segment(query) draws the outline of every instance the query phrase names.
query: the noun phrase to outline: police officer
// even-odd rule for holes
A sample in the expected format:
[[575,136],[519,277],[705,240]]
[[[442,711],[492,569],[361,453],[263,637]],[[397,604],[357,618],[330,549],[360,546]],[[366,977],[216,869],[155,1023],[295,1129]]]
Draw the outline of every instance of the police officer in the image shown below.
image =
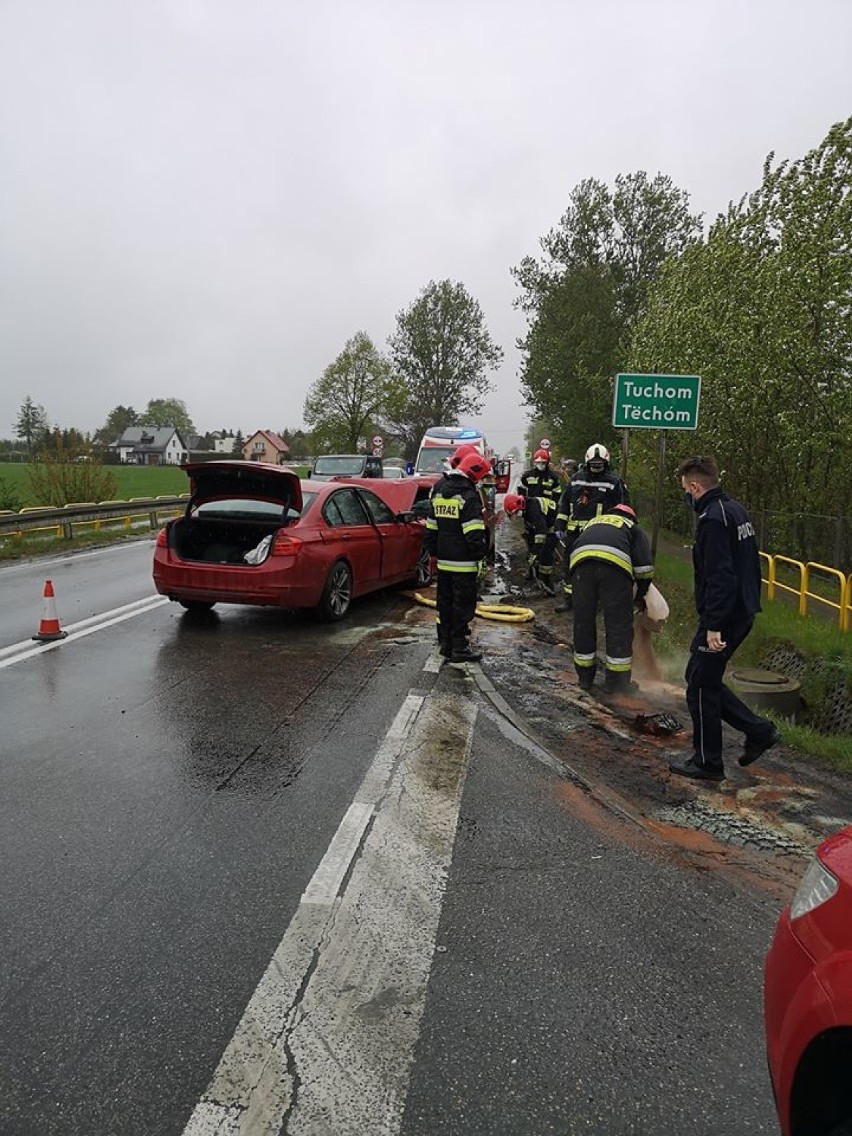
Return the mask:
[[596,619],[599,606],[603,614],[605,633],[605,685],[609,691],[622,692],[635,688],[631,681],[634,601],[634,583],[637,603],[641,604],[653,578],[653,565],[648,539],[636,523],[636,512],[627,504],[616,504],[609,510],[588,521],[575,538],[570,555],[570,569],[573,580],[574,637],[573,656],[580,687],[588,691],[593,685],[597,666]]
[[758,549],[753,525],[745,506],[729,497],[721,487],[718,467],[711,457],[698,456],[686,459],[677,470],[687,499],[698,514],[693,547],[694,585],[698,624],[686,670],[686,698],[693,722],[693,754],[686,759],[670,763],[669,769],[680,776],[716,782],[725,778],[722,750],[722,721],[746,735],[739,765],[748,766],[781,739],[772,721],[755,715],[723,682],[727,662],[751,630],[755,615],[760,612],[761,573]]
[[555,595],[552,579],[555,541],[553,529],[557,505],[550,497],[525,497],[520,494],[507,494],[504,499],[504,511],[509,516],[524,515],[524,537],[528,550],[528,565],[531,578],[535,577],[544,591],[549,595]]
[[487,550],[487,538],[481,495],[476,485],[491,472],[490,462],[477,452],[464,455],[452,472],[436,485],[429,502],[424,545],[437,573],[437,621],[441,656],[455,663],[474,662],[481,659],[481,653],[471,650],[468,642],[470,622],[475,613],[479,578]]
[[[593,443],[586,451],[584,462],[572,477],[560,496],[554,530],[557,540],[565,543],[564,555],[567,562],[575,539],[589,521],[607,511],[617,504],[629,504],[629,493],[625,482],[612,470],[610,453],[602,443]],[[572,610],[572,584],[570,572],[566,572],[563,578],[563,600],[554,610],[559,612]]]
[[535,497],[547,497],[555,502],[559,500],[560,484],[558,474],[549,466],[550,454],[548,450],[540,448],[533,454],[533,466],[521,475],[516,491],[522,496]]

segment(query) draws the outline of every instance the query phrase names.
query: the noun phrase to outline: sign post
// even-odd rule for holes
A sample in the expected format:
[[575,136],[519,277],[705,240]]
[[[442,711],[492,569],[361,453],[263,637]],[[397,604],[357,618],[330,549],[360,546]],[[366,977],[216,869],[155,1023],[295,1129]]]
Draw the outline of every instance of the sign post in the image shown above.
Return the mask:
[[378,457],[383,457],[383,436],[377,435],[372,437],[372,455]]
[[625,431],[625,453],[627,441],[627,431],[632,428],[660,430],[658,469],[651,543],[652,555],[656,555],[658,533],[664,481],[665,435],[667,430],[697,430],[701,380],[697,375],[632,374],[618,373],[615,378],[612,425]]

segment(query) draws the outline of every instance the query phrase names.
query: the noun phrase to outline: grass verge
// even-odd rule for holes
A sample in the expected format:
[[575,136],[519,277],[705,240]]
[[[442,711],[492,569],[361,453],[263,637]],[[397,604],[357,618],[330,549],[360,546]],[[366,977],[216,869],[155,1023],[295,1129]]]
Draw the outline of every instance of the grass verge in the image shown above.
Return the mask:
[[[852,635],[843,633],[835,626],[815,616],[800,617],[795,609],[779,601],[768,603],[764,597],[763,612],[757,618],[752,632],[737,652],[736,660],[740,665],[764,666],[772,652],[787,651],[805,662],[800,678],[803,699],[815,721],[819,716],[818,711],[832,691],[844,686],[848,697],[852,698]],[[669,679],[674,682],[682,681],[695,624],[692,567],[680,556],[659,552],[656,558],[656,579],[670,606],[670,618],[655,640],[656,654]],[[775,718],[785,743],[824,762],[832,768],[852,774],[852,733],[822,733],[805,723],[793,724],[784,719]]]

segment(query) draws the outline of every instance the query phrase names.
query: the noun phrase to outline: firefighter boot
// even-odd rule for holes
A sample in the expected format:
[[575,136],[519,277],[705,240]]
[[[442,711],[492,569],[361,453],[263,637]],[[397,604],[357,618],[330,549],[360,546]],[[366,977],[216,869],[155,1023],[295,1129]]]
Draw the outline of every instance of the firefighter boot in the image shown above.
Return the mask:
[[639,687],[636,682],[631,680],[631,671],[625,671],[617,672],[615,671],[607,671],[605,679],[605,690],[610,693],[617,694],[626,694],[638,692]]
[[591,691],[593,687],[596,672],[594,667],[584,668],[577,670],[578,678],[578,684],[581,690]]

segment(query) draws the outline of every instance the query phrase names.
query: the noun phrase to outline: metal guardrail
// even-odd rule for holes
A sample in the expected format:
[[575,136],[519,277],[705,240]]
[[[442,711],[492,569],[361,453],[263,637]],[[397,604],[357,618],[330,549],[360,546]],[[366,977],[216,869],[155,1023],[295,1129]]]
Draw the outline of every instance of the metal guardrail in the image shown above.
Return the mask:
[[26,508],[18,512],[0,511],[0,537],[52,532],[57,536],[72,540],[75,526],[92,525],[96,531],[106,524],[122,520],[128,529],[134,521],[147,520],[152,530],[162,525],[161,514],[173,515],[185,507],[189,499],[188,493],[177,496],[161,496],[118,501],[73,503],[61,508]]
[[[779,554],[771,555],[760,551],[759,556],[767,568],[767,574],[762,579],[767,588],[767,600],[775,601],[777,591],[797,598],[798,615],[807,617],[809,602],[837,611],[838,629],[847,633],[852,627],[852,572],[847,577],[838,569],[815,562],[804,562]],[[837,589],[837,600],[812,589],[815,582],[820,582],[826,591]],[[779,570],[789,579],[795,577],[795,583],[782,582],[779,578]]]

